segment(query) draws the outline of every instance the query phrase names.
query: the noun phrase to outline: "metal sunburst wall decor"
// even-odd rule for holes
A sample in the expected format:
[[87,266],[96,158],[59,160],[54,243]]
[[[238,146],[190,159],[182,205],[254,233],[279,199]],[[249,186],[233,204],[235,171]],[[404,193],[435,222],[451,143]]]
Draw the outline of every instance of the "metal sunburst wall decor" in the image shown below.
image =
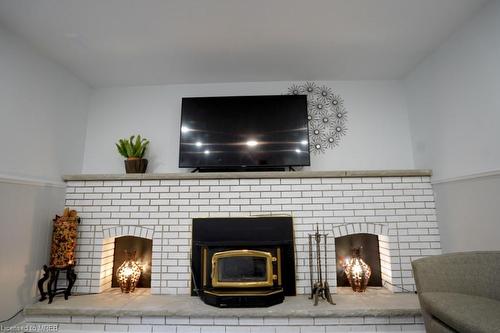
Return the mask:
[[326,149],[330,149],[338,146],[341,139],[346,134],[347,130],[346,124],[347,120],[347,112],[344,107],[343,99],[330,88],[324,85],[320,86],[313,82],[307,82],[300,85],[295,84],[288,88],[288,93],[292,95],[307,95],[309,130],[309,143],[310,151],[316,154],[325,153]]

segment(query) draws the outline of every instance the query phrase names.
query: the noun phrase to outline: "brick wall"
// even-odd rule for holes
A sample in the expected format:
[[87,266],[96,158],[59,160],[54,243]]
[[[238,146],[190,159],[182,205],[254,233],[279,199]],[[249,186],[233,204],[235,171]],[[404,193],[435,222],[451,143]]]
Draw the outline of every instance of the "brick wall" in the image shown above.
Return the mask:
[[[66,206],[76,209],[81,217],[77,253],[77,267],[78,279],[75,286],[77,292],[100,292],[110,287],[113,241],[115,237],[133,235],[153,240],[151,293],[156,294],[189,294],[190,265],[191,219],[197,217],[243,217],[276,214],[288,214],[293,216],[296,242],[297,272],[297,293],[303,294],[308,292],[309,284],[307,245],[307,234],[313,233],[317,224],[332,236],[337,237],[361,232],[375,234],[379,236],[383,280],[395,285],[386,287],[396,292],[406,289],[411,290],[415,288],[410,262],[415,258],[441,253],[440,238],[436,219],[434,198],[429,176],[415,177],[378,177],[225,179],[77,181],[67,181]],[[335,245],[331,237],[328,256],[330,285],[335,287]]]
[[[28,327],[33,327],[61,332],[141,332],[184,333],[312,333],[339,332],[363,332],[367,333],[388,332],[425,333],[422,316],[404,316],[390,317],[386,316],[342,317],[338,318],[326,317],[307,318],[295,317],[169,317],[157,316],[153,317],[145,316],[108,317],[88,316],[31,316],[26,317],[27,325],[20,325],[19,331]],[[54,323],[58,329],[54,330]]]

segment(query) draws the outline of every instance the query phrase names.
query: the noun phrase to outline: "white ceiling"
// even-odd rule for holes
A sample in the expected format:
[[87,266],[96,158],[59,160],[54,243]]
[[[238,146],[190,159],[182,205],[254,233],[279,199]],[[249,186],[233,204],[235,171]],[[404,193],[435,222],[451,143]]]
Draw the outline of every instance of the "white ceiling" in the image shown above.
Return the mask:
[[485,0],[213,0],[0,0],[0,21],[6,28],[32,43],[44,53],[69,69],[93,86],[251,81],[397,79],[403,77],[444,40],[456,28],[484,4]]

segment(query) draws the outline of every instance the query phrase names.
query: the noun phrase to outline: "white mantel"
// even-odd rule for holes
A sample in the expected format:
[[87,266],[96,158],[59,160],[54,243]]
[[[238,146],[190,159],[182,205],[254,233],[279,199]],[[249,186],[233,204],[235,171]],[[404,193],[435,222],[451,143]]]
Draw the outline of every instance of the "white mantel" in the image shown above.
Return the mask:
[[63,176],[63,181],[96,180],[157,180],[180,179],[248,179],[261,178],[265,179],[274,178],[322,178],[355,177],[400,177],[423,176],[432,176],[432,171],[428,169],[410,169],[408,170],[348,170],[326,171],[287,171],[241,172],[200,172],[192,173],[188,172],[180,173],[160,173],[128,174],[83,174],[67,175]]

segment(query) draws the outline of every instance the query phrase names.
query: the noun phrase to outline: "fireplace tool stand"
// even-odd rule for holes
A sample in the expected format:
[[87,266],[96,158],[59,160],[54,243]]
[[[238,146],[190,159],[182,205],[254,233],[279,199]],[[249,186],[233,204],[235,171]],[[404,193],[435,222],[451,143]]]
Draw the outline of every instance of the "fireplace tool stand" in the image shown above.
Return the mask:
[[[317,229],[315,234],[309,234],[309,268],[310,274],[311,294],[309,299],[314,299],[314,306],[318,306],[319,298],[326,299],[328,303],[335,305],[332,298],[328,281],[327,245],[327,233],[320,234],[318,224]],[[321,257],[321,241],[323,238],[324,250],[324,259],[325,263],[324,266],[325,278],[323,281],[323,273]],[[316,275],[316,280],[314,280],[314,275]],[[315,263],[313,262],[315,254]],[[315,248],[314,253],[313,252],[313,247]]]

